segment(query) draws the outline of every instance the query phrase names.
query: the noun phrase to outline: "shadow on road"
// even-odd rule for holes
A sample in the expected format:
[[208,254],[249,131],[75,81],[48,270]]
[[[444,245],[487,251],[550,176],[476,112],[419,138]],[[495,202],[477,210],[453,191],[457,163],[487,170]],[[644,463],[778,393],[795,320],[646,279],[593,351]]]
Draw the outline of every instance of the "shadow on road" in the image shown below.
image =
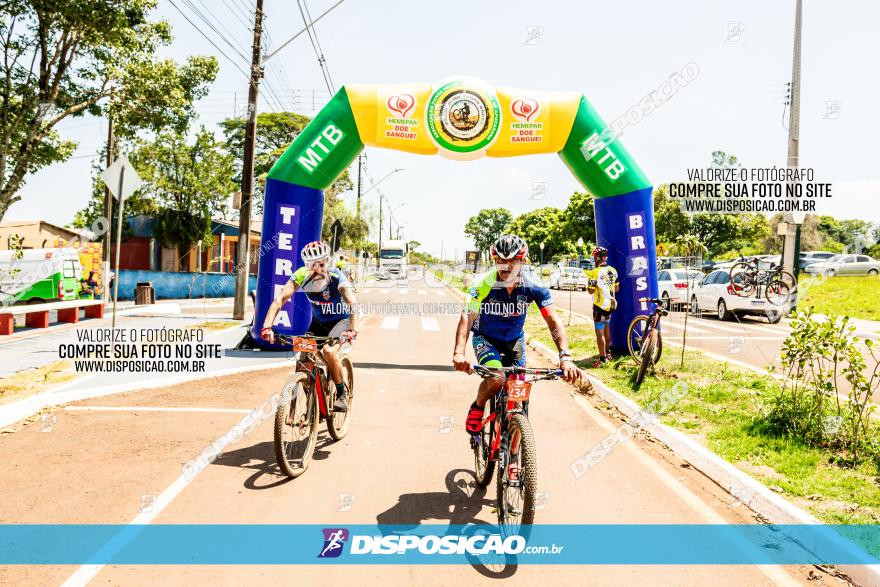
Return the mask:
[[[413,529],[430,520],[448,520],[450,525],[466,525],[465,534],[470,536],[482,533],[481,527],[487,527],[485,532],[494,531],[488,529],[489,522],[477,517],[485,506],[494,506],[494,501],[485,497],[487,489],[479,487],[472,471],[464,469],[453,469],[447,473],[445,480],[447,491],[403,494],[399,496],[398,501],[394,506],[377,515],[377,523],[381,525],[397,525],[396,531],[401,526],[409,526]],[[467,555],[472,567],[483,576],[499,579],[510,577],[516,572],[515,558],[496,555],[485,555],[473,556]]]
[[[274,452],[274,444],[271,440],[238,449],[225,452],[218,456],[213,464],[254,470],[254,474],[247,478],[244,482],[244,486],[249,489],[256,490],[270,489],[287,483],[293,480],[282,473],[277,465]],[[316,442],[315,451],[313,455],[313,461],[327,459],[331,452],[325,449],[334,442],[326,431],[321,431]]]

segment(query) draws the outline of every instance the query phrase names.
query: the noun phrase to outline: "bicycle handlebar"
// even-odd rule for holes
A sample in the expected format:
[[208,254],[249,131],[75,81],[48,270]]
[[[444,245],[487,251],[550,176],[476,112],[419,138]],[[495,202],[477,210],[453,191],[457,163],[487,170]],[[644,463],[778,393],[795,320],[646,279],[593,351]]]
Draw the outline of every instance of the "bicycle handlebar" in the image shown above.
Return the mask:
[[513,374],[536,375],[543,376],[547,378],[561,377],[564,373],[562,369],[513,367],[489,367],[482,365],[474,364],[472,367],[474,372],[484,378],[495,377],[500,377]]

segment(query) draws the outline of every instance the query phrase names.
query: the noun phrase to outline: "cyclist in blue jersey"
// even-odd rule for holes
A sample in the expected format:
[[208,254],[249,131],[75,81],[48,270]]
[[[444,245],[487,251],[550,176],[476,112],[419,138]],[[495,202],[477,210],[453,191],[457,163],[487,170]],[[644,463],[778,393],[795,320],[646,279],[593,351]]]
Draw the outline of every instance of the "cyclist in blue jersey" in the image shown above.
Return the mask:
[[[533,302],[538,306],[559,351],[560,368],[566,381],[580,380],[583,374],[574,364],[568,347],[566,331],[556,312],[549,290],[520,272],[528,254],[527,242],[515,235],[503,235],[496,240],[491,249],[495,269],[476,281],[468,292],[465,309],[458,324],[452,361],[456,370],[472,373],[472,366],[464,355],[469,333],[473,331],[473,346],[478,363],[490,367],[526,366],[524,327],[528,308]],[[489,378],[481,381],[475,402],[470,407],[466,421],[466,430],[473,435],[479,433],[485,404],[502,387],[503,379]]]
[[[272,328],[279,311],[298,289],[302,289],[311,304],[312,316],[309,333],[314,336],[338,337],[352,341],[357,337],[356,314],[350,311],[355,306],[356,302],[350,283],[344,273],[330,264],[331,251],[330,246],[322,241],[314,241],[302,248],[301,257],[305,265],[296,270],[269,307],[260,336],[271,343],[275,340]],[[341,344],[323,346],[321,352],[337,390],[333,411],[348,411],[348,394],[343,381],[341,362],[337,354]]]

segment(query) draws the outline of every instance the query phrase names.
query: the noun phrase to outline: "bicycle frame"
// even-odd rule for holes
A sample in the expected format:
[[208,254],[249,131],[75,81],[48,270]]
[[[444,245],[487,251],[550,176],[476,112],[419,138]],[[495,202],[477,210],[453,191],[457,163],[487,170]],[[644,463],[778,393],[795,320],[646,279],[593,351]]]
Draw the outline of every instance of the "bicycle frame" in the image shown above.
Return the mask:
[[524,403],[507,400],[507,392],[509,383],[518,379],[518,375],[510,374],[505,380],[503,385],[496,394],[495,401],[496,408],[486,419],[481,422],[481,428],[488,424],[495,423],[494,430],[494,434],[489,453],[488,460],[493,461],[498,460],[501,439],[502,425],[508,421],[510,414],[515,413],[524,413],[522,409],[516,405]]

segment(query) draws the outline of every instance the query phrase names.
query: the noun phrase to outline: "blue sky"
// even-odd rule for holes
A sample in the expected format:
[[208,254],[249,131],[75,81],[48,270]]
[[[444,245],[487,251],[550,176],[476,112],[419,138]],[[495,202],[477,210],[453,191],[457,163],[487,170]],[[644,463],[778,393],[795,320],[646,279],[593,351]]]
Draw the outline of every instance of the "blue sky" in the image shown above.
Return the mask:
[[[646,118],[627,128],[621,139],[654,183],[686,179],[686,168],[707,165],[715,148],[737,155],[746,167],[785,166],[787,142],[783,97],[791,69],[794,0],[721,2],[622,0],[615,2],[559,2],[477,1],[458,5],[384,0],[347,0],[317,25],[318,36],[335,86],[350,83],[430,82],[454,75],[478,76],[496,85],[583,92],[607,121],[617,117],[690,61],[699,65],[699,76]],[[833,182],[834,197],[819,211],[880,222],[880,170],[877,163],[880,116],[878,108],[880,41],[874,29],[880,18],[880,3],[805,0],[801,116],[801,165],[815,168],[816,180]],[[562,206],[579,186],[556,155],[461,162],[370,148],[367,152],[371,176],[377,180],[396,167],[405,168],[380,186],[397,209],[396,219],[406,226],[406,237],[422,242],[426,250],[463,251],[472,244],[461,231],[468,217],[485,207],[504,206],[517,213],[548,205]],[[76,158],[30,176],[21,201],[10,208],[5,220],[39,218],[65,225],[88,200],[91,158],[104,140],[107,128],[103,120],[78,118],[60,124],[62,135],[79,142]],[[267,64],[268,100],[261,100],[261,111],[294,107],[311,115],[313,94],[318,109],[329,96],[309,39],[303,34]],[[246,100],[246,78],[228,59],[218,55],[222,69],[207,98],[199,103],[202,122],[210,126],[235,112],[235,104]],[[224,36],[249,57],[250,34],[243,22],[253,3],[246,0],[191,0],[225,27]],[[167,0],[161,0],[156,15],[172,22],[176,39],[163,53],[173,58],[218,53]],[[276,46],[303,27],[294,1],[266,0],[267,28]],[[246,63],[209,28],[204,31],[246,71]],[[542,200],[531,199],[531,182],[549,182],[550,194]],[[313,18],[336,0],[309,0]],[[529,27],[541,27],[538,43],[526,44]],[[376,209],[378,195],[375,189],[365,199]],[[180,0],[174,2],[201,25]]]

